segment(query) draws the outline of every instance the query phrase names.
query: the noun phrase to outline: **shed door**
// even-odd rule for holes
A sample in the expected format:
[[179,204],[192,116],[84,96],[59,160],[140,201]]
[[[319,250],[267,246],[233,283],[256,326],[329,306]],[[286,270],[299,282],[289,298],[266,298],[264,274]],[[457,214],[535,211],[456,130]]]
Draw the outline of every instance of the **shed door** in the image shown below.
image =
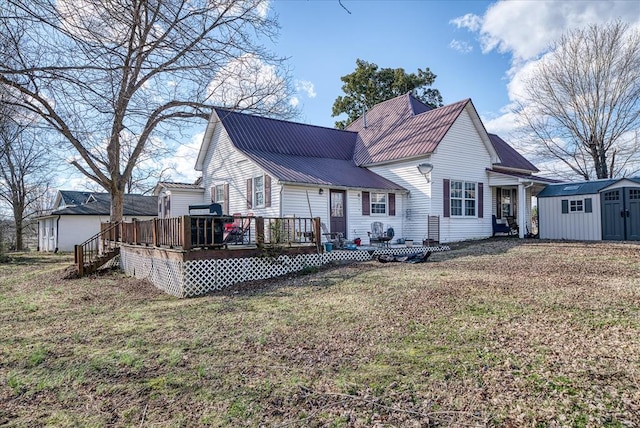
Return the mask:
[[602,202],[602,236],[603,240],[624,240],[625,228],[625,219],[623,216],[624,210],[622,189],[615,189],[603,193],[601,198]]
[[640,188],[624,188],[625,202],[625,212],[626,234],[626,240],[640,240]]
[[342,233],[345,238],[346,236],[346,208],[345,204],[346,200],[345,195],[345,191],[341,190],[330,190],[330,231],[333,233]]

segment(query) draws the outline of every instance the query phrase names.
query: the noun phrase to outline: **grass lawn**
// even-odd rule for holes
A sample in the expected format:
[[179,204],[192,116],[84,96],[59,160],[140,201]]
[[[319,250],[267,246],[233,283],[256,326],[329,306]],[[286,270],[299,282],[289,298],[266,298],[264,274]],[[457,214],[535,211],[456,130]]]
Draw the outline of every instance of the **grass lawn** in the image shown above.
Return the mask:
[[449,252],[433,255],[428,263],[418,265],[370,262],[337,266],[300,276],[239,286],[205,297],[181,300],[165,295],[147,283],[115,272],[77,280],[60,279],[72,260],[66,255],[14,255],[10,263],[0,264],[0,426],[133,426],[140,427],[243,426],[296,427],[319,426],[640,426],[640,246],[623,243],[566,243],[504,239],[461,245]]

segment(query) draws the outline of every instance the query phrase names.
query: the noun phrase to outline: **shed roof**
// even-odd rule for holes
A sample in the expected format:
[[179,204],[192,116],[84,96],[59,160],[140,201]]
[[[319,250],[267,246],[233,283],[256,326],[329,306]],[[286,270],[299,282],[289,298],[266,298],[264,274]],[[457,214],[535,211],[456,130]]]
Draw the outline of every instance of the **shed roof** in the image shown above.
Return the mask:
[[[572,182],[548,185],[545,189],[538,194],[537,197],[550,197],[595,194],[599,192],[603,189],[613,184],[625,179],[626,178],[618,179],[604,179],[579,182]],[[632,177],[627,179],[640,184],[640,177]]]

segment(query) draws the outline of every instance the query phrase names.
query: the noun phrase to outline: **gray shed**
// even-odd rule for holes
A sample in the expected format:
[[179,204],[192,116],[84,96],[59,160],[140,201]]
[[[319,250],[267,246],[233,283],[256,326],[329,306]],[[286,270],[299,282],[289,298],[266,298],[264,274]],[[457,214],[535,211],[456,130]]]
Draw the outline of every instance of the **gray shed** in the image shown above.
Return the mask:
[[569,183],[551,184],[538,194],[539,237],[543,239],[596,240],[640,240],[640,177],[609,179]]

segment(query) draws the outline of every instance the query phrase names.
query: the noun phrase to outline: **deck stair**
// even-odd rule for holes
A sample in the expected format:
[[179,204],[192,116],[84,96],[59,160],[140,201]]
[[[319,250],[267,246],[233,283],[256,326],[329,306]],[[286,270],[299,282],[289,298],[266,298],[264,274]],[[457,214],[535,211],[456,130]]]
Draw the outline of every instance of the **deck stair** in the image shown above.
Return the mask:
[[121,233],[121,222],[116,222],[110,226],[102,229],[99,233],[93,236],[81,244],[75,246],[74,256],[78,275],[80,277],[94,273],[101,267],[120,254],[119,237]]

